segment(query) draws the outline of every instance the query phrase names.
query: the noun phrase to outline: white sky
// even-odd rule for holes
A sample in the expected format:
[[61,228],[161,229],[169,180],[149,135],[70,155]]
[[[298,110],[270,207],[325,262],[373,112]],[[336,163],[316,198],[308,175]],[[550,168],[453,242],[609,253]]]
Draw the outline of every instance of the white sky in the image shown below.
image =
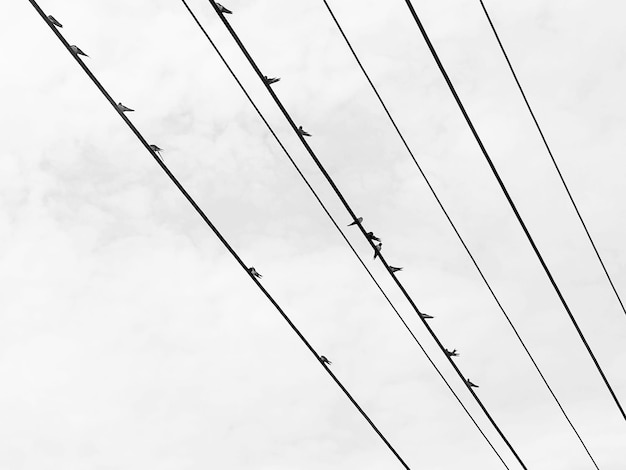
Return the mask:
[[[1,58],[0,255],[0,469],[392,469],[399,464],[149,156],[26,0],[2,3]],[[413,469],[503,468],[352,255],[178,0],[42,0],[40,6],[64,24],[63,35],[90,55],[86,63],[116,100],[138,110],[129,117],[149,141],[165,149],[165,161],[244,260],[264,275],[263,283],[318,351],[333,360],[332,368]],[[274,88],[294,119],[312,133],[311,145],[367,228],[384,238],[384,254],[391,264],[405,266],[400,278],[422,310],[436,316],[431,324],[446,347],[460,349],[459,366],[480,387],[477,392],[530,469],[572,470],[593,468],[455,237],[378,104],[320,0],[228,1],[232,24],[263,71],[282,78]],[[332,7],[427,174],[602,470],[623,470],[626,460],[626,427],[512,215],[402,1],[330,1]],[[624,113],[626,70],[622,2],[540,1],[486,3],[618,290],[626,296]],[[622,403],[626,403],[626,320],[604,277],[528,116],[477,0],[413,2],[491,155]],[[206,1],[192,0],[191,5],[340,224],[351,222]],[[429,352],[513,469],[518,467],[459,382],[356,229],[346,231]]]

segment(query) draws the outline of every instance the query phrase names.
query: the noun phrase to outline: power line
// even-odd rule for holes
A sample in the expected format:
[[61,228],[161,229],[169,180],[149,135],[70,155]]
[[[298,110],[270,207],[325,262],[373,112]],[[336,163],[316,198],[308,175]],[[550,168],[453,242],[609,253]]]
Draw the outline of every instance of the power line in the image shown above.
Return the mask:
[[294,167],[337,230],[341,235],[379,290],[409,333],[455,398],[483,437],[502,463],[508,470],[508,466],[463,403],[424,348],[377,281],[374,277],[341,229],[320,198],[280,140],[244,87],[209,35],[185,0],[181,0],[194,21],[220,58],[250,103]]
[[599,470],[597,465],[585,443],[565,411],[561,404],[517,330],[485,276],[457,228],[436,193],[425,173],[418,162],[399,128],[374,84],[359,58],[330,6],[326,0],[322,0],[348,47],[351,53],[369,84],[403,144],[423,178],[436,201],[456,235],[502,313],[506,319],[546,387],[553,398],[578,439],[596,468]]
[[[235,32],[214,0],[209,0],[214,9],[247,59],[259,78],[263,81],[268,91],[307,151],[350,215],[354,221],[358,219],[356,215],[305,139],[303,134],[298,128],[282,103],[265,80],[260,70]],[[382,255],[367,234],[361,223],[358,223],[359,228],[377,254],[377,256],[385,267],[428,331],[457,374],[465,384],[477,403],[522,467],[527,468],[513,447],[472,388],[469,381],[462,373],[450,356],[446,354],[446,350],[433,331],[404,287],[399,281]]]
[[271,295],[263,286],[240,257],[181,184],[162,161],[133,124],[123,113],[109,94],[93,74],[72,50],[70,45],[48,19],[35,0],[28,0],[31,4],[96,86],[143,145],[153,158],[216,236],[250,278],[272,304],[324,369],[390,450],[406,470],[411,470],[398,453],[352,396],[341,382],[325,364],[320,356]]
[[519,90],[546,149],[554,166],[579,220],[596,255],[600,263],[608,281],[618,301],[623,312],[626,316],[626,308],[612,280],[597,248],[568,187],[557,163],[549,146],[546,138],[541,128],[515,72],[497,32],[483,1],[479,0],[482,8],[514,79]]
[[626,420],[626,414],[595,356],[586,340],[567,303],[534,241],[496,169],[473,124],[437,54],[423,26],[416,13],[410,0],[405,1],[429,49],[451,92],[486,160],[508,202],[543,268],[578,334],[616,404],[623,418]]

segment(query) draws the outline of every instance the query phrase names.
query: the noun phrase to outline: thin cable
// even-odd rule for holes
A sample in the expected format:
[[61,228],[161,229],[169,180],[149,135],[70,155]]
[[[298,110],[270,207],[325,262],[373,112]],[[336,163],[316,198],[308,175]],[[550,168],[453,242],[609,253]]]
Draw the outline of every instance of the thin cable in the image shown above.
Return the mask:
[[[228,22],[214,0],[209,0],[215,11],[259,77],[296,134],[305,148],[337,195],[354,221],[358,218],[305,139],[300,133],[293,120],[264,78],[260,70],[237,35]],[[450,356],[446,354],[446,350],[404,287],[397,278],[380,252],[376,255],[380,260],[414,310],[457,374],[464,382],[468,390],[512,453],[523,468],[527,468],[515,450],[482,402],[468,383],[465,377]],[[373,242],[367,236],[362,224],[357,224],[372,248],[377,251]]]
[[550,148],[544,134],[532,109],[524,91],[511,63],[483,1],[479,1],[492,30],[524,101],[546,149],[562,183],[564,188],[581,223],[589,241],[600,263],[608,281],[619,303],[624,314],[626,315],[626,308],[612,280],[597,248],[568,187]]
[[429,49],[451,92],[484,156],[509,204],[552,285],[578,334],[594,363],[606,386],[614,400],[623,418],[626,420],[626,414],[588,343],[576,321],[567,303],[534,241],[496,169],[458,95],[433,46],[427,34],[412,5],[410,0],[405,0],[408,7]]
[[331,370],[320,360],[320,356],[270,294],[250,271],[247,266],[206,215],[177,179],[170,171],[127,117],[119,109],[116,103],[92,73],[70,48],[69,44],[53,25],[49,22],[45,14],[35,0],[28,0],[31,4],[77,62],[143,145],[153,158],[191,205],[235,259],[240,266],[268,299],[320,364],[382,440],[406,470],[411,470],[390,443]]
[[328,3],[326,0],[322,0],[346,43],[363,74],[367,80],[406,149],[419,171],[436,201],[466,252],[505,318],[509,324],[548,390],[583,447],[596,468],[599,469],[589,450],[572,422],[565,411],[561,404],[517,330],[482,271],[467,245],[453,222],[423,170],[414,155],[403,135],[392,116],[373,82],[361,62]]
[[508,466],[463,403],[424,348],[384,291],[351,243],[321,200],[318,195],[291,156],[285,147],[252,99],[245,88],[232,69],[185,0],[181,0],[184,5],[196,24],[202,32],[224,64],[244,94],[285,154],[307,186],[317,201],[350,248],[379,290],[416,343],[434,368],[475,426],[502,463],[508,470]]

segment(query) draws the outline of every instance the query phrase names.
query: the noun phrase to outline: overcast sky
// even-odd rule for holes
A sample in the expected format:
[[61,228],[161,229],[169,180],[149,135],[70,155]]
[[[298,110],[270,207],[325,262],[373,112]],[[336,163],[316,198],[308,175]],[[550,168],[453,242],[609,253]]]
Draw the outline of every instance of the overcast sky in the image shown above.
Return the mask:
[[[400,465],[223,246],[199,218],[26,0],[2,1],[0,115],[0,468],[13,469],[289,470],[392,469]],[[262,282],[305,335],[413,469],[504,468],[374,286],[192,20],[180,0],[41,0],[40,7],[63,23],[62,35],[89,55],[85,62],[115,99],[137,110],[129,116],[148,141],[163,148],[165,161],[244,260],[264,275]],[[420,309],[437,317],[430,323],[445,346],[462,352],[456,363],[479,387],[477,393],[530,469],[573,470],[593,468],[435,202],[356,65],[321,0],[223,0],[235,13],[228,18],[265,74],[282,77],[274,89],[296,122],[313,134],[309,142],[367,229],[382,237],[388,263],[405,267],[399,276]],[[622,470],[626,462],[626,425],[574,330],[488,168],[402,0],[330,0],[335,12],[435,189],[602,470]],[[626,296],[624,117],[626,62],[623,2],[546,1],[502,2],[485,2],[619,292]],[[626,404],[626,318],[608,285],[523,104],[477,0],[413,1],[489,152],[618,396]],[[341,226],[351,221],[206,0],[190,0],[190,4]],[[415,333],[512,469],[519,467],[477,407],[357,230],[344,229]]]

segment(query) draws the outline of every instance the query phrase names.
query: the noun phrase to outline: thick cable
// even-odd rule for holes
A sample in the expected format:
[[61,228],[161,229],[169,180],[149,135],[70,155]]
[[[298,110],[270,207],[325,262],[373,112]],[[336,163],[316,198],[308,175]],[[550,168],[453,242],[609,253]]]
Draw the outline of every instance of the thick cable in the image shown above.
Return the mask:
[[360,256],[319,197],[318,195],[289,153],[253,100],[218,48],[185,0],[181,0],[187,10],[205,37],[209,42],[258,115],[283,151],[315,198],[342,237],[383,296],[386,300],[413,339],[419,347],[465,412],[483,437],[502,463],[508,470],[508,466],[459,397],[424,348],[382,288]]
[[109,94],[93,74],[71,49],[69,44],[54,26],[50,23],[45,14],[35,0],[28,0],[73,57],[131,130],[157,163],[187,200],[241,267],[271,303],[296,334],[319,363],[381,439],[406,470],[411,470],[398,453],[341,382],[327,366],[321,361],[320,356],[271,295],[251,272],[240,257],[190,195],[163,162],[132,123],[123,113]]
[[[214,9],[250,64],[261,80],[288,122],[315,163],[354,221],[358,218],[336,185],[298,129],[282,103],[265,80],[260,70],[214,0],[209,0]],[[466,378],[452,359],[446,352],[446,350],[404,287],[391,270],[383,255],[379,252],[377,256],[383,264],[394,281],[417,314],[425,327],[464,384],[492,425],[523,468],[527,468],[511,444],[477,395],[468,383]],[[372,240],[368,238],[362,224],[358,224],[359,229],[368,241],[372,249],[377,250]]]
[[547,151],[572,205],[592,247],[610,285],[617,299],[624,314],[626,315],[626,308],[617,290],[601,256],[573,197],[552,152],[545,136],[532,109],[530,104],[504,47],[483,1],[479,1],[492,30],[518,88],[534,123],[540,135],[542,141]]
[[599,469],[584,441],[568,416],[560,402],[520,335],[491,286],[470,250],[444,206],[417,160],[403,135],[374,84],[355,51],[353,47],[330,6],[326,0],[322,0],[349,49],[352,55],[369,84],[403,144],[416,166],[440,208],[472,262],[497,305],[509,324],[517,338],[558,407],[596,468]]
[[491,170],[525,234],[533,250],[545,272],[552,286],[560,300],[569,318],[576,330],[588,353],[594,363],[606,386],[614,400],[624,420],[626,420],[626,413],[603,371],[572,313],[566,301],[541,254],[500,176],[473,124],[434,48],[420,20],[416,13],[410,0],[405,1],[428,47],[452,94],[485,158]]

